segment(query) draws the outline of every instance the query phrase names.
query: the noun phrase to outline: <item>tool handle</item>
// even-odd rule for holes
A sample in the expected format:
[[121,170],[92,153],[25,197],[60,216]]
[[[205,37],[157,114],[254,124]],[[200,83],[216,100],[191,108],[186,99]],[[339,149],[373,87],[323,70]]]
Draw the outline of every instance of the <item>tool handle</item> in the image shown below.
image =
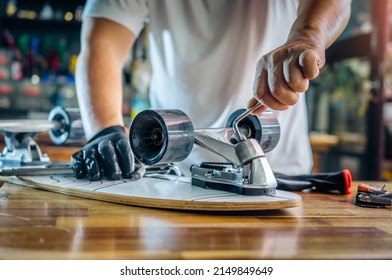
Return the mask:
[[307,181],[297,180],[293,180],[280,178],[276,177],[277,184],[277,188],[278,190],[291,191],[301,191],[307,189],[309,189],[313,187],[313,184]]
[[347,168],[343,170],[338,172],[326,173],[310,174],[306,175],[295,175],[291,176],[287,175],[277,174],[275,176],[278,184],[277,189],[285,190],[290,191],[300,191],[311,188],[315,191],[320,192],[332,192],[336,191],[343,194],[350,194],[351,192],[352,177],[350,172]]

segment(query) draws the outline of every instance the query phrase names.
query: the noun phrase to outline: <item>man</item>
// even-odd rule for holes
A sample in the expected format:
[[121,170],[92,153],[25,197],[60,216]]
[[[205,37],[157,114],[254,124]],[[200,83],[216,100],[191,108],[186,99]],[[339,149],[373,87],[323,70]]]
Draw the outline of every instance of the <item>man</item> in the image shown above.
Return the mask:
[[[310,172],[312,165],[311,152],[307,131],[306,106],[303,92],[308,89],[309,80],[316,78],[325,61],[325,51],[343,31],[350,14],[350,0],[205,0],[123,0],[113,1],[105,0],[95,1],[87,1],[84,13],[81,40],[81,51],[77,62],[76,83],[83,123],[89,143],[72,156],[71,163],[77,178],[87,177],[94,181],[104,177],[111,179],[129,178],[134,170],[132,153],[124,131],[121,110],[122,98],[121,79],[122,67],[136,38],[143,27],[144,21],[149,16],[150,24],[150,50],[153,73],[150,96],[151,108],[166,109],[179,109],[185,112],[197,128],[223,127],[230,114],[239,108],[249,107],[258,102],[264,104],[253,113],[260,113],[268,107],[276,111],[281,127],[281,139],[276,148],[266,155],[274,172],[292,175]],[[208,160],[211,155],[204,154],[195,147],[191,157],[187,158],[190,164]]]

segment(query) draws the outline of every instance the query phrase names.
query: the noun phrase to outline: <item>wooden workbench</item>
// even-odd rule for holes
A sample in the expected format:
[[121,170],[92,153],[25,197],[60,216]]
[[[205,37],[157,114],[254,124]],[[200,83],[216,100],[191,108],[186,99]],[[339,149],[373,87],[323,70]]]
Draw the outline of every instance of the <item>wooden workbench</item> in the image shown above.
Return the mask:
[[[128,206],[74,197],[11,184],[5,182],[0,189],[0,259],[392,259],[392,208],[376,209],[363,208],[353,204],[354,195],[343,195],[312,193],[301,193],[303,201],[301,206],[284,210],[274,210],[245,213],[209,213],[162,210]],[[389,182],[388,191],[392,187]],[[356,190],[357,183],[353,183]]]

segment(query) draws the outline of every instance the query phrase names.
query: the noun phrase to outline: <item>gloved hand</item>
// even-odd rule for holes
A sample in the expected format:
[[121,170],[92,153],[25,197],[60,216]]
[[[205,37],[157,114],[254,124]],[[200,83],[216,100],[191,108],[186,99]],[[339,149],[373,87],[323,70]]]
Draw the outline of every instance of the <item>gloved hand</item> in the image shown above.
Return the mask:
[[87,178],[93,181],[99,180],[105,177],[111,180],[117,180],[123,178],[131,178],[135,168],[134,165],[134,158],[128,139],[122,126],[112,126],[104,129],[98,133],[81,149],[72,155],[71,160],[71,167],[73,170],[76,178]]

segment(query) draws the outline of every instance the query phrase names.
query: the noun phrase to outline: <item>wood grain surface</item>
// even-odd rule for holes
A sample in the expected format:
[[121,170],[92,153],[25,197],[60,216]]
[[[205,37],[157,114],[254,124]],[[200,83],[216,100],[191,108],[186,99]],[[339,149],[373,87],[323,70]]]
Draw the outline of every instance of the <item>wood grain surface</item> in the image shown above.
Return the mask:
[[[358,207],[354,203],[355,194],[345,195],[310,193],[300,193],[303,203],[297,207],[280,210],[270,210],[247,212],[203,212],[162,210],[124,205],[75,197],[37,189],[5,183],[0,187],[0,259],[392,259],[392,215],[391,208],[373,209]],[[388,190],[392,189],[392,184],[387,185]],[[356,190],[357,183],[353,182]]]

